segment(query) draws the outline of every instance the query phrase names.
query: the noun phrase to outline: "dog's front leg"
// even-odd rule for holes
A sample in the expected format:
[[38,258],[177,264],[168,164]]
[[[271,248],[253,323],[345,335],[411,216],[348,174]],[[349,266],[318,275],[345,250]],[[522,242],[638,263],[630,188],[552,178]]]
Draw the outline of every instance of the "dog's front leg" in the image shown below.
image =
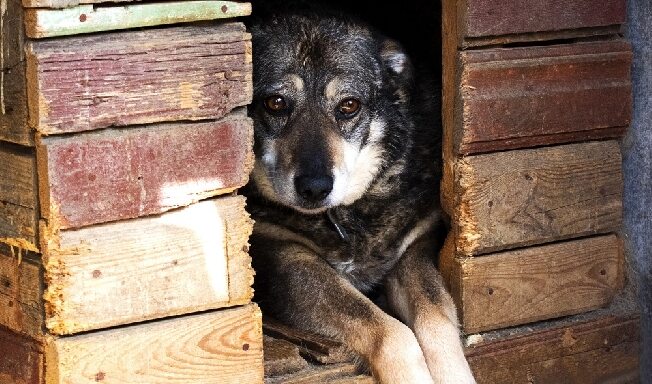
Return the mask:
[[387,293],[389,304],[399,317],[412,328],[425,356],[429,370],[435,383],[454,383],[459,384],[476,383],[463,352],[458,326],[455,306],[450,296],[445,290],[441,276],[435,267],[433,259],[436,248],[431,240],[424,237],[411,244],[397,265],[387,278]]
[[375,377],[383,384],[432,384],[427,365],[420,347],[412,331],[399,321],[386,314],[340,275],[308,247],[295,243],[275,240],[253,235],[252,240],[252,253],[257,272],[257,297],[264,311],[295,327],[327,335],[338,339],[367,361]]

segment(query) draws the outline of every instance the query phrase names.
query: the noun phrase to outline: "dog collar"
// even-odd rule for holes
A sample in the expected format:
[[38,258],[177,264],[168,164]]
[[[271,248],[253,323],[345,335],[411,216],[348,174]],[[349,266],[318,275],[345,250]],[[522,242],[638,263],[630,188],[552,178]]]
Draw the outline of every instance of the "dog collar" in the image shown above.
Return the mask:
[[343,227],[337,220],[334,215],[331,209],[329,209],[326,211],[329,221],[331,222],[342,241],[348,243],[350,242],[350,238],[346,231]]

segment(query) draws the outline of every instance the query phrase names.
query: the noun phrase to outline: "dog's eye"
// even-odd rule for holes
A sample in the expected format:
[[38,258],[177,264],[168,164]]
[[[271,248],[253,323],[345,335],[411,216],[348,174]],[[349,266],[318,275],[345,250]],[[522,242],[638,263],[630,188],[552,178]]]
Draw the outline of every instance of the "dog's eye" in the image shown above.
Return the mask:
[[348,118],[352,117],[359,111],[361,104],[359,100],[352,98],[348,98],[341,101],[338,106],[338,111],[343,117]]
[[267,97],[264,101],[264,105],[267,110],[271,113],[277,114],[284,111],[289,107],[284,97],[277,95]]

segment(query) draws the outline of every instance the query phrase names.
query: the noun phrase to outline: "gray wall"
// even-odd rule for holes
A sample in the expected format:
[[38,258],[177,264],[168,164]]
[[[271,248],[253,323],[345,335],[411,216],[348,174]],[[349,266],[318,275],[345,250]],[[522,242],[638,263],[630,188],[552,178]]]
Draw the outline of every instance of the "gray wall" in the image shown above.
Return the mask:
[[634,102],[633,119],[628,134],[623,142],[624,178],[625,185],[624,194],[624,214],[626,241],[631,266],[637,275],[631,277],[633,283],[638,285],[640,302],[642,309],[642,334],[641,383],[652,383],[652,213],[652,41],[652,0],[628,0],[628,24],[626,32],[633,46],[634,58],[632,73]]

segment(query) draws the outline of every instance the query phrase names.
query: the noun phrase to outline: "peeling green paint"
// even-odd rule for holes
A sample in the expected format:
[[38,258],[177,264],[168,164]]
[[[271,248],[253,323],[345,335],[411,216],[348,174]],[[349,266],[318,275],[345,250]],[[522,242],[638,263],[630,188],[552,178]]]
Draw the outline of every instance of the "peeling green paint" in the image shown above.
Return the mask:
[[90,5],[80,5],[75,7],[62,9],[25,9],[25,20],[26,34],[32,38],[40,38],[80,34],[169,24],[230,18],[251,15],[251,4],[228,1],[176,1],[170,2],[122,5],[106,7],[94,7]]

